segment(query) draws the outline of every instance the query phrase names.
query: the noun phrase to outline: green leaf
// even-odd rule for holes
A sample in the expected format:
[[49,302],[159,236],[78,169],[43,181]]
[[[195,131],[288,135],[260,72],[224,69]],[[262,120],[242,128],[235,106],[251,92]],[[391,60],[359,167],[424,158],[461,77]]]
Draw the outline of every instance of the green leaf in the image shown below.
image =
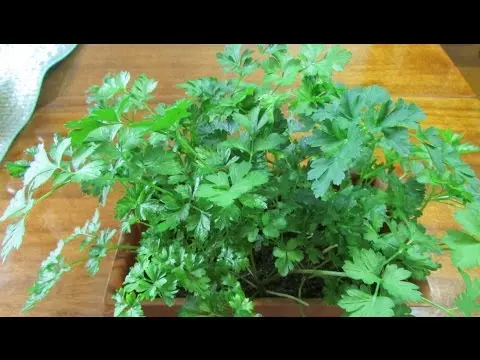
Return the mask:
[[255,134],[259,132],[267,123],[269,119],[268,113],[266,112],[261,113],[261,108],[257,106],[252,108],[248,114],[249,115],[245,115],[238,113],[234,113],[232,116],[233,120],[241,126],[245,127],[250,134]]
[[382,130],[383,129],[393,127],[397,127],[414,128],[418,126],[418,122],[424,119],[425,115],[423,111],[417,107],[413,105],[399,105],[398,102],[396,108],[391,112],[382,120],[378,124]]
[[158,82],[152,79],[149,79],[145,74],[141,74],[141,75],[137,77],[131,87],[130,91],[130,95],[132,99],[134,104],[140,109],[144,109],[146,107],[146,103],[153,97],[150,94],[157,88]]
[[298,74],[301,69],[300,61],[297,59],[290,59],[286,64],[283,70],[283,76],[277,83],[278,85],[285,86],[293,84]]
[[162,131],[168,129],[181,120],[191,115],[188,109],[191,105],[191,100],[187,99],[184,99],[179,101],[167,109],[163,115],[157,115],[153,116],[154,121],[149,129],[151,131]]
[[449,247],[452,251],[452,257],[453,264],[461,269],[470,269],[480,264],[480,241],[479,241],[470,235],[456,230],[448,230],[443,240]]
[[464,291],[457,296],[456,301],[456,305],[459,310],[466,316],[470,317],[476,312],[480,311],[480,280],[476,279],[472,280],[469,274],[464,271],[460,269],[460,273],[464,281],[465,287]]
[[238,149],[247,153],[250,153],[250,143],[251,141],[247,133],[245,137],[244,133],[240,133],[240,137],[232,137],[227,140],[222,144],[224,144],[229,147]]
[[254,153],[264,151],[275,149],[278,145],[282,145],[289,140],[285,137],[279,134],[275,133],[270,133],[267,137],[263,138],[258,138],[255,140],[254,147]]
[[12,162],[10,161],[6,162],[5,166],[10,176],[14,177],[15,178],[22,178],[29,167],[30,166],[30,162],[25,160],[19,160],[17,161]]
[[346,49],[343,48],[338,45],[335,45],[329,49],[326,55],[325,59],[327,63],[331,66],[334,71],[343,71],[344,67],[350,60],[352,56],[352,53]]
[[98,127],[93,130],[86,135],[83,141],[88,142],[97,142],[101,143],[106,142],[112,142],[123,125],[121,124],[112,124]]
[[105,169],[106,165],[102,160],[96,160],[86,164],[75,172],[72,177],[72,181],[78,182],[89,181],[94,180],[102,175],[102,173]]
[[102,102],[108,100],[112,98],[119,93],[124,92],[130,79],[130,75],[127,71],[123,71],[116,74],[108,73],[103,79],[102,86],[93,86],[88,89],[88,94],[87,103]]
[[363,94],[365,97],[365,101],[367,105],[371,105],[382,104],[388,101],[390,97],[390,95],[385,89],[380,86],[376,85],[372,85],[374,86],[370,86],[363,88]]
[[457,210],[454,215],[457,222],[461,225],[464,230],[473,236],[480,238],[480,203],[476,202],[474,203],[470,203],[466,205],[464,209]]
[[195,237],[201,241],[204,241],[207,237],[210,230],[210,217],[206,214],[201,212],[199,221],[195,229]]
[[224,72],[236,72],[241,76],[245,76],[251,73],[256,69],[257,65],[251,56],[253,50],[247,49],[242,52],[241,51],[242,44],[235,44],[231,45],[226,45],[223,53],[217,53],[216,56],[218,61],[220,65],[224,67]]
[[229,301],[229,304],[235,312],[235,316],[251,316],[252,312],[253,312],[254,306],[253,302],[246,298],[245,298],[244,294],[240,294],[238,291]]
[[29,189],[34,190],[38,188],[49,180],[57,168],[55,164],[51,162],[44,148],[44,144],[39,144],[37,147],[37,151],[34,157],[34,160],[30,163],[30,167],[26,171],[24,177],[24,187],[28,187]]
[[124,287],[115,293],[113,297],[114,303],[114,317],[143,317],[144,315],[143,310],[141,304],[141,299],[132,292],[127,292]]
[[2,216],[0,219],[0,223],[11,217],[15,218],[24,215],[29,212],[32,208],[34,203],[30,192],[26,194],[24,193],[26,192],[25,188],[21,188],[21,189],[17,191],[10,201]]
[[352,261],[346,261],[343,267],[343,269],[349,277],[356,280],[360,280],[367,284],[371,285],[375,282],[380,282],[379,276],[382,269],[385,258],[382,254],[378,253],[371,249],[363,249],[357,250],[352,254]]
[[[251,169],[252,168],[252,164],[244,161],[244,162],[232,164],[229,168],[229,175],[233,185],[234,184],[235,184],[242,180],[248,173]],[[228,184],[228,180],[226,180],[226,177],[223,177],[224,180],[220,183],[215,183],[218,185],[224,185]]]
[[321,44],[306,44],[302,46],[300,50],[300,56],[309,61],[310,62],[315,62],[325,47],[325,45]]
[[355,125],[349,128],[347,136],[342,142],[342,144],[331,158],[324,158],[324,157],[314,160],[311,164],[311,170],[308,172],[307,179],[312,182],[312,188],[316,198],[323,197],[331,184],[340,185],[345,177],[345,173],[359,154],[359,149],[362,147],[363,141],[360,131]]
[[461,154],[466,154],[480,151],[480,147],[466,142],[462,142],[463,135],[455,133],[449,129],[439,129],[439,133],[443,140],[448,144],[452,146]]
[[106,246],[112,238],[116,233],[116,229],[106,229],[101,231],[99,235],[95,237],[96,241],[95,245],[90,248],[88,255],[89,257],[86,263],[86,268],[89,275],[93,276],[99,271],[100,267],[100,262],[107,254],[107,250]]
[[15,223],[11,224],[10,223],[7,227],[5,232],[5,236],[2,243],[2,248],[1,252],[2,262],[5,262],[10,252],[14,249],[19,249],[22,243],[25,232],[25,217]]
[[383,131],[385,138],[384,144],[387,149],[390,148],[394,150],[403,157],[407,157],[409,154],[411,144],[408,137],[408,129],[404,128],[396,127],[389,128],[385,128]]
[[375,297],[358,289],[347,289],[346,294],[342,294],[341,300],[338,303],[339,306],[348,312],[350,317],[393,317],[394,313],[393,308],[396,306],[390,297],[380,296]]
[[383,275],[383,279],[382,284],[383,288],[389,292],[391,296],[402,301],[420,301],[422,295],[419,290],[418,286],[412,283],[405,281],[410,278],[411,274],[408,270],[401,268],[394,264],[390,264],[386,266]]
[[72,164],[73,168],[75,171],[79,169],[84,163],[100,146],[99,144],[91,144],[91,145],[79,148],[73,153],[72,160]]
[[250,208],[263,209],[267,209],[267,198],[263,196],[256,194],[244,194],[246,195],[242,195],[239,199],[241,203],[245,206]]
[[71,266],[65,262],[65,258],[61,254],[65,244],[65,241],[60,240],[57,245],[57,246],[42,263],[38,272],[37,279],[34,285],[30,288],[29,293],[30,295],[21,311],[27,311],[31,309],[48,295],[51,290],[58,282],[61,278],[63,274],[71,270]]
[[70,146],[71,144],[71,139],[69,138],[65,138],[54,148],[55,150],[52,154],[53,160],[57,167],[60,167],[63,155]]
[[248,171],[251,169],[251,164],[247,162],[244,162],[230,165],[229,174],[232,184],[230,188],[225,173],[220,172],[205,178],[212,184],[201,184],[196,192],[196,196],[200,198],[207,198],[218,206],[227,207],[233,204],[234,200],[254,189],[254,188],[264,184],[268,181],[268,172],[261,170]]
[[123,151],[128,151],[136,148],[144,142],[144,137],[145,131],[140,128],[136,128],[124,127],[119,130],[118,137],[118,142],[120,146]]
[[300,250],[296,250],[291,244],[291,239],[286,246],[279,247],[275,247],[273,251],[273,255],[277,258],[275,261],[275,266],[278,270],[281,276],[285,277],[294,268],[295,264],[302,261],[304,257],[304,253]]
[[287,227],[287,223],[284,217],[280,216],[275,212],[265,212],[262,217],[262,222],[264,226],[262,231],[265,236],[269,238],[276,238],[280,236],[280,231],[285,229]]

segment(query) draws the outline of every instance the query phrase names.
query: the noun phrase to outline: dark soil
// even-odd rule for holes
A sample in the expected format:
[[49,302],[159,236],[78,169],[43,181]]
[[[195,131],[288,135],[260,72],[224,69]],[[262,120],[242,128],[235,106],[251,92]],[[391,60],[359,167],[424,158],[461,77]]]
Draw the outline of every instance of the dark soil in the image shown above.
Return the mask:
[[[275,259],[272,253],[272,249],[268,247],[263,247],[258,251],[254,251],[254,259],[256,267],[257,281],[251,274],[246,273],[240,281],[247,297],[253,298],[266,297],[272,297],[273,295],[266,292],[266,290],[286,294],[293,296],[298,297],[303,275],[299,274],[290,274],[285,277],[281,277],[274,265]],[[323,295],[322,291],[323,287],[323,279],[318,277],[308,278],[310,276],[305,276],[306,279],[302,287],[301,296],[302,299],[309,298],[321,298]],[[251,285],[250,282],[256,284],[257,288]]]

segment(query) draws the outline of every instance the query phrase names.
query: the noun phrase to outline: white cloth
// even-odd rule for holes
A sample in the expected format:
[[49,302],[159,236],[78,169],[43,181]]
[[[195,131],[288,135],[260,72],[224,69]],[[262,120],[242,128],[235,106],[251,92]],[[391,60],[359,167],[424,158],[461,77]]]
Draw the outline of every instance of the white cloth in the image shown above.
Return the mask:
[[49,68],[69,55],[75,48],[77,44],[0,44],[0,161],[2,161],[13,141],[30,119],[37,103],[43,79]]

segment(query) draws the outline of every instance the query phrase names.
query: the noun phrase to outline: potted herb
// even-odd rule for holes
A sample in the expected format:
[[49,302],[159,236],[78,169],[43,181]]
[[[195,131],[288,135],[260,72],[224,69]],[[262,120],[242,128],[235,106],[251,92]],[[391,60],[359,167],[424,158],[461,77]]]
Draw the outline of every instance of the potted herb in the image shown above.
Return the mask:
[[[425,113],[415,104],[393,99],[381,86],[349,87],[333,82],[333,73],[344,69],[352,54],[339,46],[303,45],[297,57],[290,54],[286,45],[260,45],[257,52],[231,44],[216,56],[221,66],[235,76],[225,81],[210,77],[192,80],[180,85],[187,95],[172,104],[157,104],[151,96],[158,82],[143,75],[130,82],[129,73],[108,74],[101,85],[88,89],[88,116],[66,123],[67,136],[56,135],[48,150],[43,143],[26,151],[33,159],[7,163],[10,174],[23,179],[23,187],[14,195],[1,220],[12,219],[6,230],[1,253],[3,260],[22,243],[27,217],[32,208],[62,187],[76,182],[86,194],[98,197],[101,208],[114,184],[123,187],[123,197],[114,204],[122,235],[139,230],[138,244],[115,244],[119,231],[101,228],[98,210],[86,224],[75,229],[71,236],[62,240],[40,267],[38,278],[23,309],[33,308],[73,266],[83,266],[93,276],[109,251],[131,252],[135,260],[113,297],[116,316],[142,316],[144,305],[155,301],[169,307],[182,297],[179,316],[255,316],[263,298],[288,299],[305,309],[317,298],[351,316],[405,316],[411,313],[410,304],[428,303],[445,311],[449,315],[470,315],[479,308],[480,283],[469,276],[466,270],[480,264],[480,227],[479,182],[473,170],[460,156],[479,149],[448,129],[421,128]],[[447,309],[433,302],[419,286],[440,266],[433,256],[447,250],[465,280],[466,290],[458,296],[455,309]],[[451,229],[443,239],[429,235],[418,220],[429,202],[444,202],[460,208],[455,216],[466,232]],[[67,262],[61,253],[65,246],[74,246],[77,241],[83,254],[78,261]],[[256,70],[265,73],[260,85],[246,80]],[[34,194],[48,183],[51,189],[39,197]]]

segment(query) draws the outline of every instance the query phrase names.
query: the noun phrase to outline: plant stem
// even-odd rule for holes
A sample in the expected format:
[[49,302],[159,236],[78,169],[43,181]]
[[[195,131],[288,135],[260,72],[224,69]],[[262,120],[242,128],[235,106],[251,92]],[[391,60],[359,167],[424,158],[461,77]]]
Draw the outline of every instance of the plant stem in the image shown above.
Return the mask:
[[[26,220],[34,206],[35,206],[42,201],[47,198],[51,195],[57,190],[67,184],[68,183],[64,183],[54,187],[46,193],[34,201],[34,203],[30,210],[25,214],[25,220]],[[15,215],[15,213],[11,215]]]
[[375,174],[379,170],[381,170],[388,167],[392,165],[391,163],[385,163],[378,167],[376,167],[376,168],[365,175],[361,175],[362,180],[363,179],[366,179],[370,177]]
[[281,275],[278,273],[275,274],[269,277],[265,280],[261,282],[261,285],[264,286],[270,283],[274,280],[280,277]]
[[380,282],[381,281],[377,282],[375,290],[373,297],[372,304],[372,308],[374,305],[379,292],[380,286]]
[[250,255],[250,259],[253,272],[252,276],[253,276],[256,281],[258,282],[258,278],[257,274],[256,267],[253,254],[253,250],[251,248]]
[[[385,261],[382,267],[388,264],[404,251],[404,248],[399,250],[388,259]],[[413,239],[410,239],[406,244],[406,246],[410,245],[413,241]]]
[[209,214],[207,213],[194,205],[191,205],[192,208],[204,214]]
[[[320,264],[314,267],[312,270],[316,270],[323,267],[325,265],[331,261],[332,260],[326,260],[324,261]],[[312,279],[312,278],[316,277],[316,275],[312,275],[308,277],[308,279]]]
[[71,268],[72,267],[73,267],[82,263],[88,260],[88,257],[85,258],[79,259],[78,259],[69,264]]
[[118,245],[116,246],[115,246],[107,248],[107,251],[114,250],[136,250],[140,247],[139,246],[129,245]]
[[331,276],[344,277],[348,277],[348,275],[344,272],[331,271],[325,270],[305,269],[303,270],[297,270],[293,271],[294,273],[305,274],[309,274],[319,276]]
[[265,290],[266,293],[271,295],[288,298],[296,301],[305,306],[309,306],[309,304],[302,300],[294,296],[287,294],[276,292],[268,290]]
[[332,245],[323,250],[322,253],[324,254],[333,249],[339,246],[337,245],[339,244],[334,244],[336,245]]
[[443,311],[451,316],[452,316],[456,317],[457,315],[450,310],[446,308],[441,305],[434,302],[426,298],[422,297],[421,299],[425,302]]
[[[302,291],[303,286],[306,280],[306,278],[307,277],[303,276],[299,287],[297,296],[300,300],[301,299]],[[303,312],[303,307],[301,304],[300,309],[301,312],[303,317],[305,317],[304,310]]]
[[258,289],[258,286],[252,282],[246,279],[247,278],[242,278],[245,282],[252,286],[253,288]]
[[65,185],[66,184],[63,184],[53,188],[49,191],[40,197],[36,200],[35,199],[35,204],[39,203],[40,202],[54,193],[56,190]]

